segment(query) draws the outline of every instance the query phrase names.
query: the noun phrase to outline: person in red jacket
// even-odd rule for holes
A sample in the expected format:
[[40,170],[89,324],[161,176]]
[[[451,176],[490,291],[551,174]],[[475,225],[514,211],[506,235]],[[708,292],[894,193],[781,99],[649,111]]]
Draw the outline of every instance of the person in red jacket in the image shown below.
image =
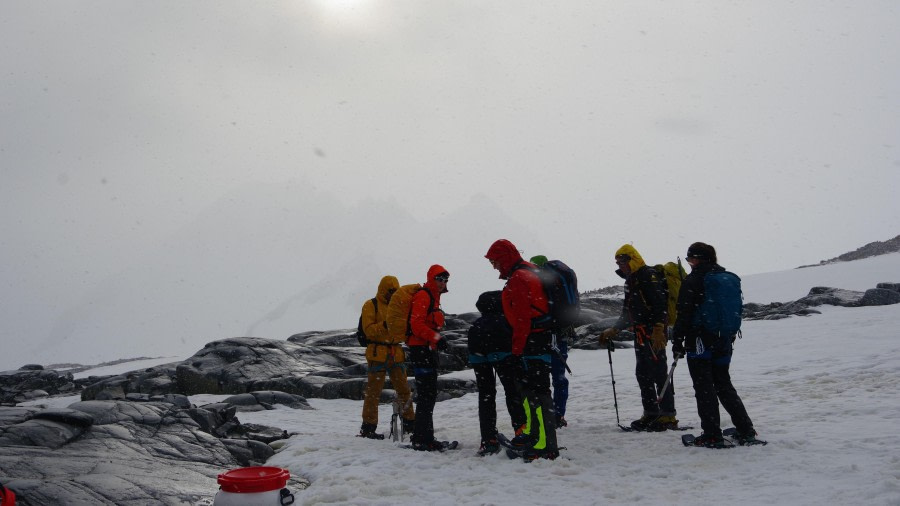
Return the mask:
[[556,417],[550,388],[551,350],[551,333],[544,329],[534,329],[532,320],[545,315],[549,312],[548,299],[541,282],[536,273],[537,266],[524,260],[515,246],[505,238],[493,242],[485,256],[499,273],[499,277],[507,281],[502,293],[503,312],[512,329],[511,355],[504,360],[508,368],[516,370],[524,399],[528,423],[525,429],[512,440],[513,445],[520,448],[525,459],[547,458],[553,459],[558,456],[555,421]]
[[434,437],[433,412],[437,395],[438,359],[437,350],[446,350],[449,346],[446,340],[439,332],[444,327],[444,314],[440,307],[441,294],[446,293],[450,273],[440,265],[432,265],[428,270],[426,284],[412,298],[409,318],[410,334],[407,340],[410,361],[413,367],[416,389],[416,409],[415,428],[411,441],[413,449],[424,451],[443,451],[450,443],[437,441]]

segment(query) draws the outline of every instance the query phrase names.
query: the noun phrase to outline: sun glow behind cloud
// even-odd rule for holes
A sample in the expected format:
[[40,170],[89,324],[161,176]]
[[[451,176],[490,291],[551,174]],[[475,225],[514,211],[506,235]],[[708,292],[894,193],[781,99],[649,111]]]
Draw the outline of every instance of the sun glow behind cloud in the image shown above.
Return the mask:
[[[376,9],[377,2],[373,0],[313,0],[309,6],[329,31],[340,32],[364,32],[372,30],[378,25],[378,9]],[[298,4],[298,6],[304,5],[303,10],[309,12],[304,2]]]

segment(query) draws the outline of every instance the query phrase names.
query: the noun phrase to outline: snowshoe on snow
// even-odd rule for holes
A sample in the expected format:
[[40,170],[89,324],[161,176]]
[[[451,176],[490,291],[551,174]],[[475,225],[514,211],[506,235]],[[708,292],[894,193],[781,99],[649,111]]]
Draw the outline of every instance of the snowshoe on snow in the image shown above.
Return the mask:
[[757,439],[755,430],[748,434],[742,434],[738,432],[736,428],[732,427],[724,430],[723,435],[728,437],[733,441],[741,446],[767,445],[769,443],[763,440]]

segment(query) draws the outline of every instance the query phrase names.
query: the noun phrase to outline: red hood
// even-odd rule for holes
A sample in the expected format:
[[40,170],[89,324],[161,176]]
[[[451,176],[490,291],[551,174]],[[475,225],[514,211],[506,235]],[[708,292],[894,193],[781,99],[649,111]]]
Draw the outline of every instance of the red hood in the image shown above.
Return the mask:
[[429,290],[434,294],[438,293],[436,284],[434,280],[434,277],[440,274],[444,273],[449,276],[449,272],[443,267],[440,265],[436,264],[431,266],[428,270],[427,275],[427,279],[424,285]]
[[497,262],[500,268],[500,279],[507,279],[511,272],[514,266],[523,261],[523,258],[515,246],[509,241],[505,239],[501,239],[494,242],[490,247],[485,257],[490,261]]

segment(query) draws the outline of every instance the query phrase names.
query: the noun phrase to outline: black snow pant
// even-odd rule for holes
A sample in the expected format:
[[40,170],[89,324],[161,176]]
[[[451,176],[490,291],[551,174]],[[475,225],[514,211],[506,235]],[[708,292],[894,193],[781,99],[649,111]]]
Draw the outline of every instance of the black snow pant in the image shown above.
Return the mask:
[[513,432],[526,423],[526,417],[518,384],[516,380],[515,373],[501,362],[486,362],[473,365],[478,392],[478,409],[481,437],[483,442],[495,437],[498,430],[497,425],[496,396],[497,392],[495,374],[498,376],[505,392],[507,410],[510,416]]
[[415,381],[416,397],[415,408],[415,427],[411,442],[427,443],[434,440],[433,412],[436,403],[437,391],[438,363],[437,353],[426,346],[409,346],[409,360],[412,365]]
[[533,449],[538,451],[557,452],[556,423],[555,409],[551,393],[550,360],[547,354],[546,360],[526,357],[525,362],[525,377],[522,383],[522,393],[528,407],[529,431],[530,436],[535,442]]
[[718,355],[714,351],[710,358],[693,357],[689,356],[687,361],[696,397],[698,414],[701,420],[701,427],[704,434],[721,437],[719,405],[720,402],[730,416],[738,432],[745,434],[751,434],[753,430],[753,424],[740,398],[732,384],[729,371],[730,365],[731,351],[729,347],[726,354]]
[[644,416],[656,417],[676,415],[674,399],[674,382],[669,385],[661,403],[657,404],[657,399],[668,376],[667,354],[665,349],[653,352],[651,346],[649,338],[635,341],[636,368],[635,372],[641,395]]

